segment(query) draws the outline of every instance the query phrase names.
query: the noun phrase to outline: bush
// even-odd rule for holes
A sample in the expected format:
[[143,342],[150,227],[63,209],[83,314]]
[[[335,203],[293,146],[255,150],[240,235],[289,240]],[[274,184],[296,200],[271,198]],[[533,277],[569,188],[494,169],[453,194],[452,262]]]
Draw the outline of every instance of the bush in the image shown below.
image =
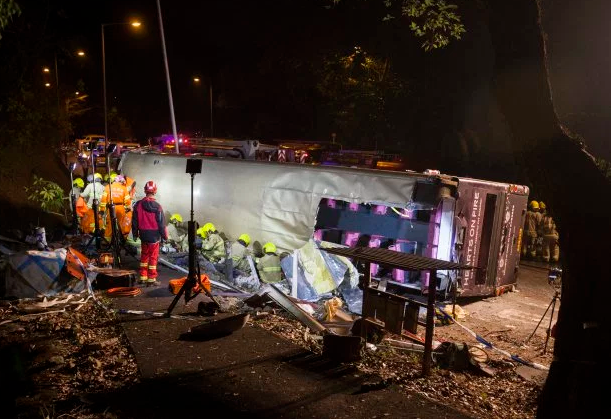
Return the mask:
[[51,212],[58,213],[65,216],[65,198],[63,189],[56,183],[34,175],[34,180],[32,186],[25,188],[28,200],[38,203],[41,209],[46,212]]

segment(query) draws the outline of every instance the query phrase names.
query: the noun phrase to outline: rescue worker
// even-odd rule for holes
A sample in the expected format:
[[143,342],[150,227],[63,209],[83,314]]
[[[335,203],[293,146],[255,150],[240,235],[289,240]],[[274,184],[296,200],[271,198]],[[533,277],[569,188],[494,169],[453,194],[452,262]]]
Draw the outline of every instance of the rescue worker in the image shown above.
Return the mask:
[[105,239],[110,242],[112,235],[112,218],[108,212],[107,214],[107,206],[112,202],[114,205],[117,224],[120,230],[120,234],[126,237],[121,226],[124,225],[126,213],[131,210],[131,198],[126,189],[123,176],[117,175],[113,174],[108,178],[113,180],[111,185],[106,185],[104,192],[104,197],[100,202],[100,210],[102,213],[106,213],[105,230],[104,235]]
[[276,253],[277,249],[273,243],[269,242],[263,246],[264,255],[256,260],[260,281],[266,283],[276,283],[282,281],[282,272],[280,263],[280,259]]
[[78,177],[73,180],[73,186],[70,193],[69,199],[71,208],[74,209],[74,205],[76,201],[76,199],[80,196],[83,191],[84,187],[85,187],[83,179],[79,177]]
[[546,205],[543,201],[539,201],[539,208],[540,220],[537,229],[538,235],[536,243],[536,260],[543,260],[543,247],[544,247],[542,235],[538,232],[541,230],[541,224],[546,214]]
[[522,256],[525,257],[536,258],[536,253],[537,231],[541,219],[541,215],[539,212],[539,202],[532,200],[529,205],[529,209],[526,213],[524,230],[525,234],[524,242],[522,248]]
[[251,269],[247,259],[247,257],[250,253],[248,247],[250,243],[251,239],[248,234],[243,234],[239,236],[238,240],[233,243],[231,247],[231,256],[233,263],[233,267],[238,270],[246,274],[250,275]]
[[[70,208],[73,215],[73,225],[72,227],[74,231],[78,232],[78,228],[81,223],[82,214],[81,216],[83,200],[80,196],[84,188],[84,182],[82,178],[78,177],[73,180],[73,185],[70,192],[69,196]],[[77,203],[79,199],[81,207],[77,209]]]
[[[103,200],[104,191],[105,191],[104,185],[102,185],[102,177],[99,173],[95,173],[92,177],[92,182],[88,184],[80,195],[82,197],[86,200],[87,207],[87,211],[83,217],[81,223],[81,229],[83,233],[90,234],[95,231],[95,211],[98,211],[98,222],[99,227],[102,227],[102,221],[101,216],[98,210],[99,203]],[[94,212],[94,204],[96,208]]]
[[181,252],[188,251],[188,223],[183,221],[182,215],[175,213],[170,218],[169,223],[167,227],[168,237],[168,245],[172,246],[176,251]]
[[139,274],[139,282],[142,284],[153,285],[157,284],[157,264],[161,240],[167,240],[167,231],[165,227],[164,214],[162,207],[154,198],[157,191],[157,186],[154,181],[148,181],[144,187],[145,198],[136,202],[133,209],[132,232],[134,240],[141,239],[141,256]]
[[545,262],[553,262],[555,263],[559,261],[559,248],[558,244],[559,236],[555,223],[549,214],[545,214],[541,221],[538,233],[542,241],[542,260]]
[[212,223],[207,223],[196,231],[202,238],[202,243],[201,252],[204,257],[213,263],[221,262],[225,259],[226,255],[225,245],[224,241]]
[[124,174],[126,189],[127,187],[128,192],[133,200],[135,195],[136,189],[136,183],[134,179],[125,175]]

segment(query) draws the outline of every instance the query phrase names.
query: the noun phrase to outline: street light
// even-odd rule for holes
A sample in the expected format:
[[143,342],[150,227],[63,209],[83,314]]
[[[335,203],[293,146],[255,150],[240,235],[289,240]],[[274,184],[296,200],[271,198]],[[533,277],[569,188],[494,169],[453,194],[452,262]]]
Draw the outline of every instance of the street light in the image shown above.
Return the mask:
[[162,44],[162,50],[164,59],[164,63],[166,76],[166,82],[167,86],[170,110],[170,114],[172,127],[173,135],[175,142],[175,149],[177,154],[179,154],[179,141],[176,126],[174,111],[173,98],[172,94],[170,77],[168,60],[167,55],[164,31],[163,21],[160,0],[156,0],[158,15],[160,28],[160,32]]
[[133,21],[129,22],[107,23],[101,25],[102,52],[103,72],[103,89],[104,111],[104,122],[105,136],[106,146],[109,146],[107,115],[107,100],[106,77],[105,52],[105,30],[104,30],[106,26],[129,25],[133,27],[138,28],[141,26],[141,22],[137,21]]
[[[210,120],[210,136],[213,137],[213,109],[212,88],[212,83],[210,80],[209,88],[209,92]],[[197,77],[193,77],[193,82],[198,85],[200,84],[201,80],[200,78],[196,76]]]
[[[58,63],[57,56],[57,52],[54,52],[54,64],[55,68],[56,90],[57,99],[58,117],[59,121],[59,115],[61,111],[59,86]],[[80,57],[84,57],[86,53],[82,50],[78,50],[76,54]],[[45,66],[42,71],[46,74],[50,73],[50,68]],[[45,86],[50,87],[50,83],[46,83]]]

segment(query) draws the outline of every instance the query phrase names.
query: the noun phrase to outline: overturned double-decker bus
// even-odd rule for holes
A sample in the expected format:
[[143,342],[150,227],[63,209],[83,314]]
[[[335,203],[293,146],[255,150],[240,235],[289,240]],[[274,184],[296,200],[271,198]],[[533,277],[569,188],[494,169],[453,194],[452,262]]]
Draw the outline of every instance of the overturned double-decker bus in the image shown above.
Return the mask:
[[[528,196],[528,188],[524,186],[443,175],[437,172],[419,173],[255,161],[174,155],[151,152],[127,152],[123,158],[119,169],[142,185],[150,179],[159,184],[157,198],[168,213],[190,214],[191,191],[185,167],[188,158],[202,158],[202,173],[194,177],[194,209],[196,220],[201,223],[212,222],[232,240],[245,233],[262,243],[272,240],[280,250],[290,251],[300,248],[311,239],[336,243],[341,245],[379,247],[478,266],[480,270],[459,272],[437,272],[437,288],[440,293],[447,293],[455,286],[460,296],[483,296],[497,294],[516,285],[518,271],[522,231]],[[382,265],[373,268],[373,275],[416,293],[425,289],[430,279],[425,273],[387,269]]]

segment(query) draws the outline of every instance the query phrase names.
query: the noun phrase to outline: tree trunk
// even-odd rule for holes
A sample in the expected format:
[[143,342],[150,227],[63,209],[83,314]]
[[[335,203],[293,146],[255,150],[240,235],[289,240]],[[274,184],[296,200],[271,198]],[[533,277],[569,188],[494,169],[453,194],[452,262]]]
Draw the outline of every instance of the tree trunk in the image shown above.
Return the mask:
[[611,197],[611,186],[579,144],[571,138],[559,123],[553,104],[547,69],[545,42],[540,20],[540,7],[536,0],[489,0],[490,14],[490,29],[495,55],[494,78],[494,95],[511,131],[514,151],[524,162],[537,196],[542,197],[551,210],[559,229],[563,271],[561,303],[552,366],[539,402],[538,418],[591,417],[597,409],[606,410],[606,354],[610,341],[610,317],[607,299],[610,267],[608,239],[611,235],[610,201]]

